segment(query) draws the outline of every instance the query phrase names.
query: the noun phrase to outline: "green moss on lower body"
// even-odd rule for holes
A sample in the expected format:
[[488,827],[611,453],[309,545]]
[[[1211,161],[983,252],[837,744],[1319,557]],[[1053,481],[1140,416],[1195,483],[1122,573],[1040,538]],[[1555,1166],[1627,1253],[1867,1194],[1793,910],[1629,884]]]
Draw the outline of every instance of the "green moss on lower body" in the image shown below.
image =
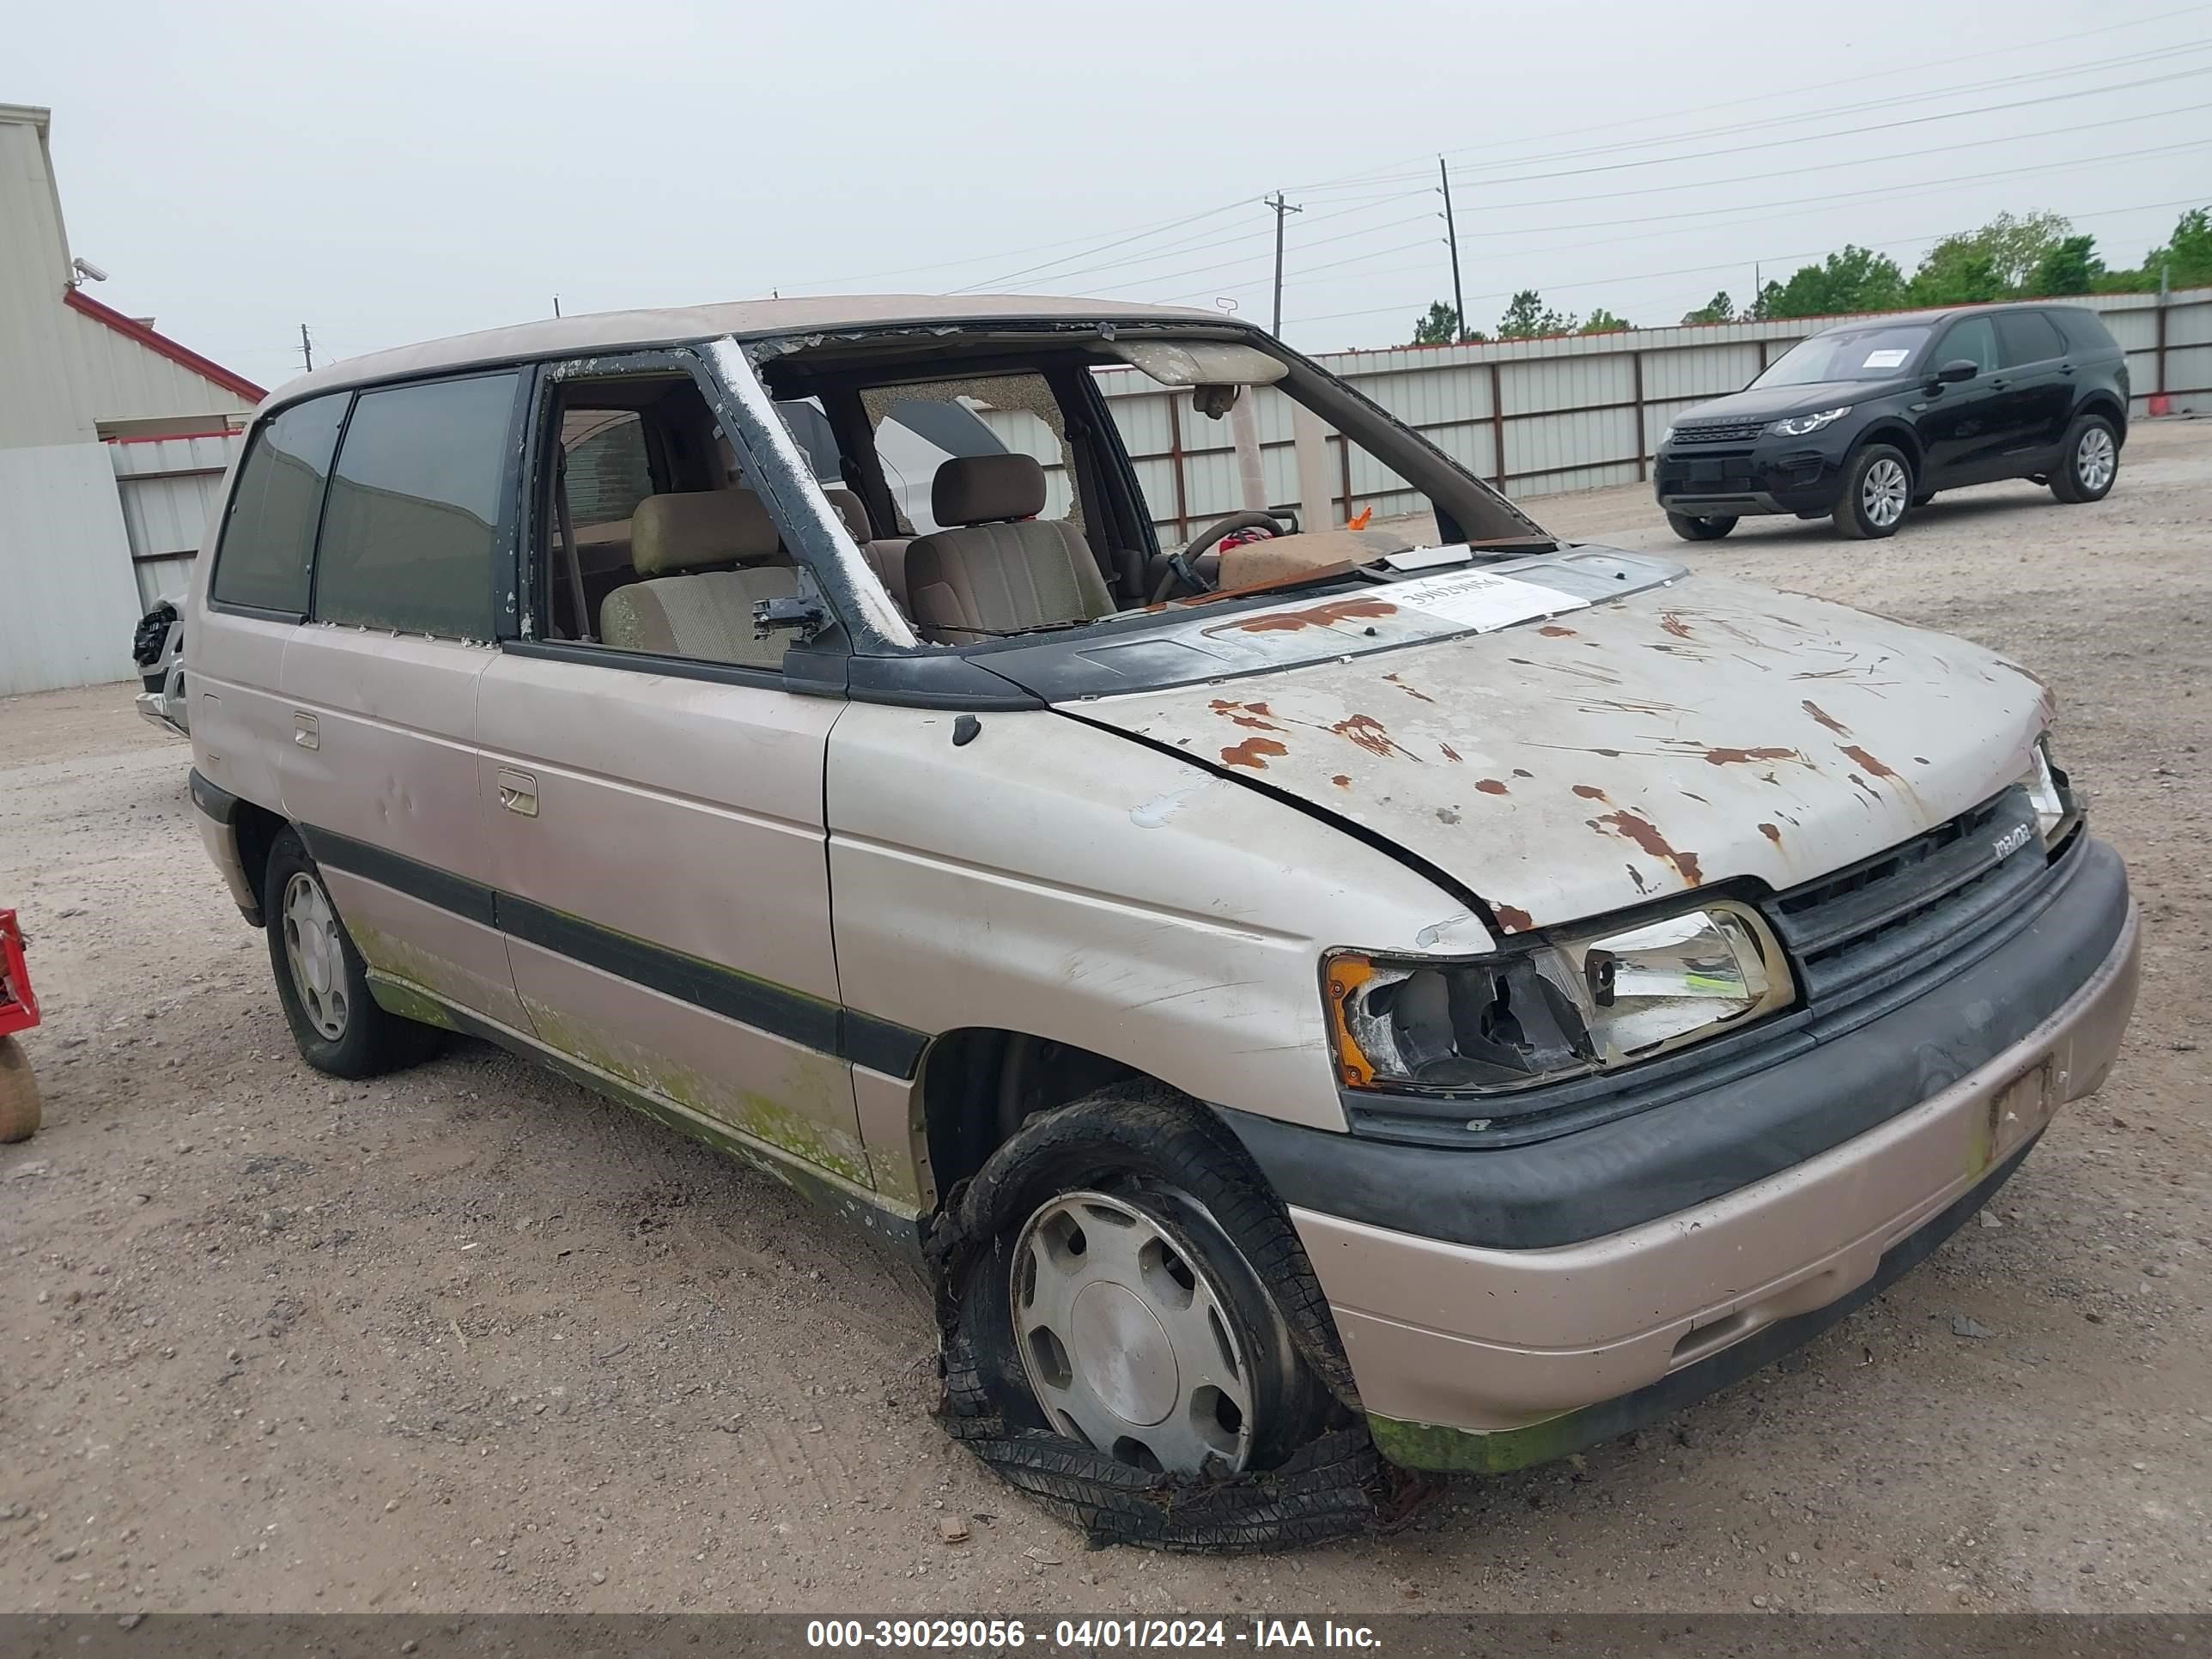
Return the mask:
[[1369,1430],[1378,1450],[1390,1462],[1408,1468],[1450,1473],[1501,1474],[1556,1460],[1581,1449],[1596,1437],[1581,1413],[1571,1412],[1519,1428],[1487,1432],[1477,1432],[1369,1413]]

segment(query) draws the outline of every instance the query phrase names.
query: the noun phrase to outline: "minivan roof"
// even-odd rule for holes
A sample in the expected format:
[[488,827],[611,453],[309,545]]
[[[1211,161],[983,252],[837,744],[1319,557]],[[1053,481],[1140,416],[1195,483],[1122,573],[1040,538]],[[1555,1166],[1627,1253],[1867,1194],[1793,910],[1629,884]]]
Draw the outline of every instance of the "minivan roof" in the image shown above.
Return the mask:
[[743,338],[846,328],[938,323],[1051,321],[1127,319],[1222,325],[1231,320],[1218,312],[1111,301],[1003,295],[891,295],[819,296],[726,303],[690,307],[611,312],[541,320],[387,349],[339,362],[289,381],[269,396],[271,405],[324,391],[493,363],[657,346],[733,336]]

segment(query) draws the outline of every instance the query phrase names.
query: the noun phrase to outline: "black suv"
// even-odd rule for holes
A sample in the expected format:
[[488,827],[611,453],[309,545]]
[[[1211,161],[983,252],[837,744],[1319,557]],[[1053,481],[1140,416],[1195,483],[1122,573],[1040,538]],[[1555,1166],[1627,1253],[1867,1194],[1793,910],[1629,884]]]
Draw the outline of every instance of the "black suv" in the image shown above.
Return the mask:
[[1838,532],[1855,538],[1891,536],[1906,514],[1942,490],[2021,477],[2047,483],[2062,502],[2100,500],[2112,488],[2127,425],[2129,378],[2124,353],[2098,315],[2082,307],[2008,305],[1883,317],[1845,323],[1799,342],[1741,392],[1695,406],[1676,416],[1658,447],[1656,492],[1674,530],[1687,540],[1724,537],[1743,514],[1793,514],[1808,520],[1832,514]]

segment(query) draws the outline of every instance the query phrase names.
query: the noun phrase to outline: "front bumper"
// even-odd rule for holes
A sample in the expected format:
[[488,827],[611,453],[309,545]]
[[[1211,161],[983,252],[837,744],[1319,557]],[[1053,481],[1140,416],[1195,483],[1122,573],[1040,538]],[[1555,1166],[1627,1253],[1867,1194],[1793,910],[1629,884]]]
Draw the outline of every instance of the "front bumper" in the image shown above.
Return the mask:
[[1820,1155],[1719,1198],[1622,1231],[1557,1248],[1513,1251],[1449,1243],[1293,1206],[1291,1213],[1330,1304],[1379,1447],[1395,1462],[1427,1468],[1504,1469],[1546,1460],[1626,1430],[1732,1382],[1834,1322],[1930,1251],[2006,1178],[2062,1103],[2093,1093],[2110,1070],[2135,1000],[2139,970],[2139,925],[2131,902],[2118,936],[2086,983],[2027,1034],[1929,1098]]
[[1656,498],[1663,509],[1692,516],[1742,516],[1781,514],[1818,514],[1832,511],[1843,484],[1843,455],[1809,447],[1805,441],[1772,440],[1738,447],[1663,447],[1656,459],[1654,477]]

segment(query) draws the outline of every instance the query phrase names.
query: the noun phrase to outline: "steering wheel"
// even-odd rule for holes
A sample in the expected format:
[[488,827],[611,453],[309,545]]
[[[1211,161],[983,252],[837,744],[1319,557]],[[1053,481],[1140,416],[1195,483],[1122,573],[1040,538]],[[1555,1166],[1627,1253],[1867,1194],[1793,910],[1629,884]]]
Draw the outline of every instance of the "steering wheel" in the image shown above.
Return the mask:
[[1194,594],[1212,592],[1218,585],[1206,579],[1197,569],[1194,562],[1198,556],[1231,534],[1243,529],[1265,529],[1272,536],[1297,533],[1295,518],[1287,514],[1279,515],[1272,511],[1247,509],[1229,514],[1208,525],[1179,552],[1168,556],[1169,571],[1153,596],[1153,604],[1165,600],[1170,586],[1177,580]]

